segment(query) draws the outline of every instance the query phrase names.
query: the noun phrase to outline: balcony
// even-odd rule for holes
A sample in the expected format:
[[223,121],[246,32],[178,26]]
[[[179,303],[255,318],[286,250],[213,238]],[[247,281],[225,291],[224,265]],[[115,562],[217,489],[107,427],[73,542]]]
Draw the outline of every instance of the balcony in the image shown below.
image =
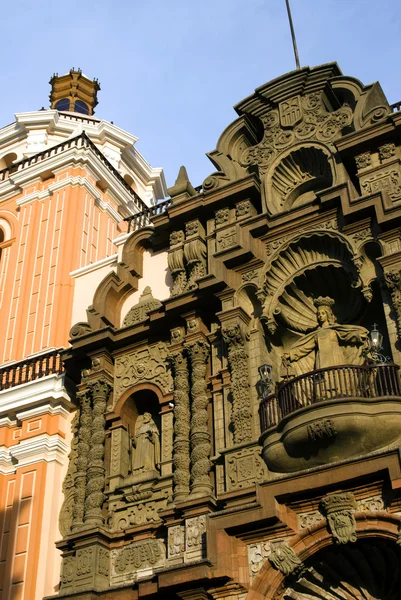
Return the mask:
[[0,367],[0,391],[2,391],[46,377],[46,376],[55,374],[59,375],[63,373],[64,369],[60,354],[60,350],[53,350],[37,356]]
[[393,364],[372,364],[368,365],[346,365],[317,370],[284,382],[278,386],[277,393],[269,396],[262,401],[259,408],[263,447],[263,457],[269,469],[276,472],[294,472],[365,454],[385,447],[398,445],[401,441],[401,389],[398,366]]

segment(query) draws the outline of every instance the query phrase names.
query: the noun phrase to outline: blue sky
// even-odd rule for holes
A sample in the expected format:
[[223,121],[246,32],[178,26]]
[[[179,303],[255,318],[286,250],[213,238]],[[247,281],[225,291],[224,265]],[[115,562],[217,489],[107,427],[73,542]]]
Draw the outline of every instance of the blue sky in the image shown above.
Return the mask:
[[[13,113],[48,108],[49,80],[53,72],[65,73],[72,67],[80,67],[89,78],[97,77],[101,85],[96,116],[113,122],[139,137],[137,147],[152,165],[164,167],[168,186],[173,184],[181,164],[185,164],[193,185],[198,185],[214,169],[204,153],[213,150],[220,133],[236,116],[232,106],[253,92],[254,88],[294,68],[294,60],[284,0],[109,0],[56,2],[47,0],[15,0],[2,5],[0,44],[3,58],[0,103],[0,126],[13,122]],[[359,78],[365,84],[379,80],[391,104],[401,99],[401,13],[398,0],[290,0],[302,67],[337,61],[344,74]]]

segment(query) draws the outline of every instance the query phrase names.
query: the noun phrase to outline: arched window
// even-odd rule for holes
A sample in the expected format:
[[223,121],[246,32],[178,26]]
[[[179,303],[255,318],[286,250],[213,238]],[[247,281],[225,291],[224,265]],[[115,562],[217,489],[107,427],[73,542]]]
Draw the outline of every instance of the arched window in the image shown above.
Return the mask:
[[89,113],[89,108],[87,104],[81,100],[76,100],[74,106],[74,111],[79,113],[88,115]]
[[70,101],[68,98],[64,98],[60,100],[55,104],[55,109],[61,111],[69,111],[70,109]]

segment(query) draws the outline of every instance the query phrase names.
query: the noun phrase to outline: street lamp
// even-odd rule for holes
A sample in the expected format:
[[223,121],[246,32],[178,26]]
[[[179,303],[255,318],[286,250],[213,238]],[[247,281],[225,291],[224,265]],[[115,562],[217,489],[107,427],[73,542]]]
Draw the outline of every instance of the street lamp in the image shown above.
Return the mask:
[[370,332],[370,349],[371,359],[376,363],[383,363],[390,362],[390,358],[385,356],[379,352],[383,349],[383,336],[379,330],[376,323],[374,323]]

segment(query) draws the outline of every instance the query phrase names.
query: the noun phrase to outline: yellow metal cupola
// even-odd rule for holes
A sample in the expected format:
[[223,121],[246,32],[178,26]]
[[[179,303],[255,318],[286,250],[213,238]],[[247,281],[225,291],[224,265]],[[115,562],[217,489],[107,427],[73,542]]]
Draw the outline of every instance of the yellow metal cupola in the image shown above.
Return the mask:
[[93,115],[97,103],[97,92],[101,89],[97,79],[89,80],[78,67],[76,71],[73,67],[69,73],[59,77],[58,74],[54,74],[49,82],[52,87],[50,95],[51,108],[64,112],[76,112],[89,115]]

